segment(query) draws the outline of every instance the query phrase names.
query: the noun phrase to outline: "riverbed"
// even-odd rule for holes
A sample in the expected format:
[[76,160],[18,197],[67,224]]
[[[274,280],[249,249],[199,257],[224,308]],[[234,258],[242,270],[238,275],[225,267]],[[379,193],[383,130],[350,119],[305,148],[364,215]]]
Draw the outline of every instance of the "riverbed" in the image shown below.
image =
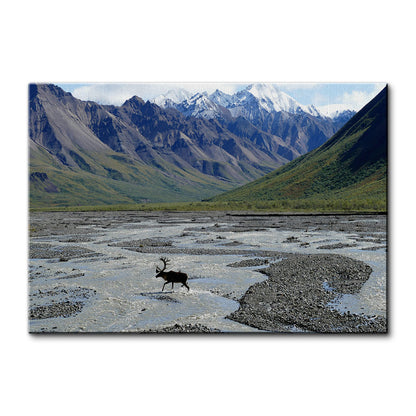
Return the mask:
[[[387,304],[387,220],[385,215],[295,215],[213,212],[182,213],[178,212],[128,212],[30,213],[29,287],[29,332],[34,333],[56,333],[90,332],[97,333],[211,332],[246,333],[279,332],[312,332],[297,315],[299,311],[293,310],[283,320],[279,314],[272,318],[277,321],[272,327],[252,324],[250,319],[239,320],[235,314],[246,291],[269,278],[266,271],[280,262],[301,260],[303,256],[321,255],[316,259],[324,263],[326,256],[336,256],[339,267],[354,269],[344,258],[368,266],[369,273],[351,290],[332,282],[333,276],[324,277],[320,284],[325,295],[330,295],[322,306],[322,297],[317,291],[316,304],[331,311],[334,320],[348,316],[370,321],[378,319],[385,323],[376,326],[375,332],[386,332]],[[176,283],[172,291],[169,283],[162,292],[163,280],[155,277],[162,256],[170,259],[169,269],[187,273],[190,291]],[[351,332],[347,322],[340,332]],[[309,313],[314,314],[313,306]]]

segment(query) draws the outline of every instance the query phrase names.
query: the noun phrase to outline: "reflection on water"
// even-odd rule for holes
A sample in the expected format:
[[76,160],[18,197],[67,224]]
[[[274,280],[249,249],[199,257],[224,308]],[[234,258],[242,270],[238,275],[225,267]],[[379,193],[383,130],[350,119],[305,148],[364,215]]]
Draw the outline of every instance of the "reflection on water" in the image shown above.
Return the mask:
[[[222,224],[212,224],[183,221],[179,223],[160,223],[154,220],[144,220],[139,223],[109,228],[90,235],[87,241],[76,243],[64,243],[56,238],[42,238],[38,240],[57,246],[74,245],[89,249],[102,256],[94,258],[75,258],[64,262],[42,259],[30,260],[30,307],[49,305],[53,303],[78,301],[75,289],[95,291],[95,295],[83,298],[84,306],[80,312],[68,317],[53,317],[30,320],[30,330],[34,333],[43,329],[63,332],[74,331],[109,332],[132,331],[161,328],[176,324],[199,324],[225,331],[252,332],[256,329],[225,319],[227,315],[239,308],[238,300],[252,284],[264,280],[266,276],[256,271],[263,266],[234,268],[226,265],[250,258],[239,255],[193,255],[183,254],[167,255],[171,260],[171,269],[184,271],[189,275],[190,292],[176,283],[173,291],[169,288],[162,292],[163,280],[155,278],[155,269],[163,252],[163,246],[158,254],[145,254],[127,250],[117,243],[123,243],[158,237],[171,241],[172,246],[183,248],[235,248],[249,250],[264,250],[308,254],[328,252],[345,255],[365,262],[372,267],[373,273],[357,295],[344,295],[332,305],[339,310],[370,315],[386,315],[386,251],[383,245],[367,239],[360,240],[356,235],[332,231],[284,231],[277,229],[244,232],[220,231]],[[342,248],[318,249],[319,246],[337,244]],[[385,240],[385,234],[380,235]]]

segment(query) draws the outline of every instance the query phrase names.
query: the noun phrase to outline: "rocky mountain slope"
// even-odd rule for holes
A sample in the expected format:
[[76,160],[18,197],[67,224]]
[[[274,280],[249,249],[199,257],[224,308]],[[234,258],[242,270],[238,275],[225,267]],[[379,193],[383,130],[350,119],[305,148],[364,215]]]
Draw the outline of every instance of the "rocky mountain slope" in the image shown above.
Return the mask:
[[168,97],[159,97],[159,103],[165,107],[133,97],[120,106],[100,105],[91,101],[82,101],[52,84],[31,84],[29,90],[30,182],[31,205],[36,206],[55,206],[197,200],[209,197],[256,179],[321,144],[336,130],[336,123],[326,117],[317,117],[302,110],[297,115],[285,111],[269,112],[261,106],[257,98],[256,110],[259,115],[257,119],[246,114],[238,115],[234,107],[227,108],[211,99],[225,103],[228,97],[219,91],[210,98],[205,94],[190,95],[185,91],[172,91]]
[[211,94],[205,92],[201,93],[191,94],[182,89],[176,91],[172,90],[165,95],[160,96],[152,101],[164,107],[175,108],[187,116],[193,116],[209,120],[213,119],[220,120],[226,124],[238,117],[243,118],[262,131],[282,138],[286,144],[295,154],[300,155],[312,150],[322,144],[338,130],[356,113],[352,110],[347,108],[326,108],[320,109],[312,105],[302,105],[293,98],[272,84],[252,84],[232,95],[217,90]]
[[318,148],[300,157],[277,170],[257,180],[230,192],[218,196],[213,199],[219,201],[276,200],[294,199],[298,200],[315,198],[320,200],[343,199],[347,204],[349,200],[373,200],[380,206],[387,208],[387,86],[369,103],[349,120],[333,137]]
[[[30,188],[31,204],[35,206],[50,206],[102,204],[197,200],[237,186],[259,176],[288,161],[292,154],[281,138],[252,129],[248,137],[239,137],[217,121],[185,116],[175,109],[163,109],[155,104],[133,97],[120,107],[100,105],[94,102],[80,101],[53,84],[30,85],[29,98]],[[255,144],[259,136],[263,141],[262,147]]]

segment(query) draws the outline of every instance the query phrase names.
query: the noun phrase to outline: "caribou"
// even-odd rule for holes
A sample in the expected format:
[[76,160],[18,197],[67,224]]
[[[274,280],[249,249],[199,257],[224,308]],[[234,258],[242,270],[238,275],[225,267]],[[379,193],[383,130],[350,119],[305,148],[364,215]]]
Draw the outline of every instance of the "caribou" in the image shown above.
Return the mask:
[[172,283],[172,291],[175,283],[180,283],[188,289],[188,292],[190,289],[186,282],[188,278],[187,274],[182,272],[169,271],[165,271],[168,264],[171,261],[165,257],[160,258],[163,264],[163,269],[156,267],[156,278],[161,277],[165,280],[162,290],[163,291],[166,284]]

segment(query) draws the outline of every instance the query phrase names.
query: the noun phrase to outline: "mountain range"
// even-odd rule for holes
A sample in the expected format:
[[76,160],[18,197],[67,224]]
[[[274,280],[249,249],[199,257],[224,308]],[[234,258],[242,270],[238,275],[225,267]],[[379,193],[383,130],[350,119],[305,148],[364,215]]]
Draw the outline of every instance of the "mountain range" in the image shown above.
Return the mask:
[[223,92],[217,89],[214,93],[200,92],[192,94],[184,89],[170,90],[166,94],[158,96],[151,101],[164,108],[175,108],[188,117],[192,116],[209,120],[215,119],[227,123],[236,118],[242,118],[262,131],[282,138],[295,152],[290,160],[315,148],[323,143],[330,137],[356,113],[346,106],[333,104],[329,106],[317,107],[313,105],[303,105],[274,85],[261,84],[252,84],[232,95]]
[[191,94],[184,90],[171,91],[147,103],[135,95],[119,106],[101,105],[92,101],[82,101],[52,84],[30,84],[29,90],[30,195],[31,207],[43,207],[151,202],[191,201],[210,197],[258,178],[321,145],[338,130],[353,113],[344,111],[331,119],[312,106],[302,106],[292,98],[275,88],[264,84],[254,84],[233,95],[226,94],[218,90],[209,95],[205,93]]
[[[165,94],[160,95],[151,101],[164,108],[169,107],[177,108],[185,114],[204,118],[208,119],[221,117],[225,114],[229,114],[234,117],[243,116],[247,118],[252,122],[255,117],[256,113],[264,111],[268,113],[284,111],[293,114],[300,114],[304,113],[319,117],[327,117],[335,119],[346,114],[356,113],[348,105],[333,104],[325,106],[305,105],[300,104],[292,97],[280,90],[277,86],[270,84],[259,83],[257,84],[252,84],[234,94],[228,94],[216,89],[214,93],[200,92],[193,94],[183,88],[170,90]],[[224,107],[230,111],[224,112]]]
[[302,156],[280,168],[250,183],[232,191],[217,196],[212,200],[219,201],[275,201],[296,200],[298,205],[302,205],[302,201],[318,201],[318,206],[324,207],[328,202],[332,204],[336,201],[343,203],[336,205],[346,208],[350,206],[387,210],[387,86],[380,93],[356,114],[330,139],[318,148]]

